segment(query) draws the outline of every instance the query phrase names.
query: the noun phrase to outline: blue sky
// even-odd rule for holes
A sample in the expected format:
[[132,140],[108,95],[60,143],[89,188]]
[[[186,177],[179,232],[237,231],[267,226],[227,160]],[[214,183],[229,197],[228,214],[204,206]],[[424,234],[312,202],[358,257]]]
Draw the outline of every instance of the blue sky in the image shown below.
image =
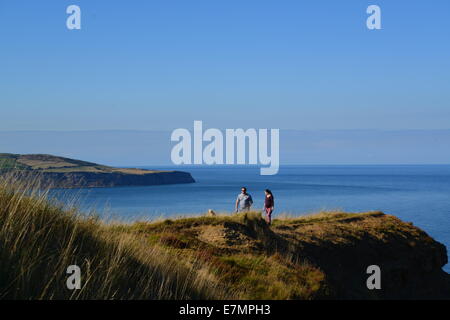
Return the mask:
[[[344,1],[323,0],[299,1],[230,0],[210,1],[102,1],[98,0],[44,1],[0,0],[0,131],[17,130],[170,130],[181,127],[191,128],[194,120],[202,120],[207,127],[228,128],[273,128],[307,130],[338,129],[450,129],[450,0]],[[82,30],[70,32],[66,27],[66,7],[71,4],[80,5],[82,12]],[[382,30],[370,31],[366,28],[366,7],[375,3],[382,8]]]

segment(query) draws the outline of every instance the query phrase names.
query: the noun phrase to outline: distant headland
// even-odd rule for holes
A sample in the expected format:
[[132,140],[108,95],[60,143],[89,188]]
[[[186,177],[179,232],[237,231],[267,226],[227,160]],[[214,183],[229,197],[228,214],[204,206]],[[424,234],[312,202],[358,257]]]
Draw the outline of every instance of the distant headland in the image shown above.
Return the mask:
[[164,171],[148,170],[132,168],[117,168],[84,161],[44,154],[30,154],[24,155],[18,154],[0,153],[0,175],[16,173],[28,179],[37,179],[42,187],[51,188],[81,188],[104,187],[129,186],[144,186],[170,184],[194,183],[195,181],[189,172],[178,171]]

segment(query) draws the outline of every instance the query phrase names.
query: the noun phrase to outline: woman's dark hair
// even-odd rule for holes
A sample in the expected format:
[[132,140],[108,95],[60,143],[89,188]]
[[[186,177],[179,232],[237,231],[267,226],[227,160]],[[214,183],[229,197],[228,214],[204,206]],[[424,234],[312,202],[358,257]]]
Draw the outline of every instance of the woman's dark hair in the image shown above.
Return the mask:
[[274,199],[273,195],[271,191],[272,190],[266,189],[265,188],[265,192],[271,195],[272,197],[272,199]]

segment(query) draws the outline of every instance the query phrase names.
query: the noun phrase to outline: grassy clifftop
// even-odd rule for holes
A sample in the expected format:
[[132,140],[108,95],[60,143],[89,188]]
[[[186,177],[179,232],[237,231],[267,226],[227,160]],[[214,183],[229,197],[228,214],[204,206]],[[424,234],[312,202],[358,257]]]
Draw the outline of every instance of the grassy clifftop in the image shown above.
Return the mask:
[[[411,224],[379,212],[352,214],[338,212],[317,214],[305,217],[276,219],[270,228],[257,212],[233,215],[204,216],[127,224],[119,223],[106,224],[93,217],[81,216],[75,208],[68,210],[46,199],[45,194],[24,192],[27,186],[14,181],[3,181],[0,185],[0,298],[49,299],[297,299],[365,299],[414,298],[450,298],[449,276],[440,269],[448,261],[445,247]],[[69,291],[66,287],[66,267],[75,264],[82,270],[82,290]],[[366,267],[374,264],[379,265],[382,271],[382,290],[368,291]]]
[[[296,218],[275,219],[272,226],[268,226],[257,211],[233,216],[199,217],[169,220],[153,223],[137,223],[127,226],[119,225],[111,228],[118,232],[132,234],[142,238],[150,245],[159,245],[188,265],[190,261],[195,261],[203,274],[207,274],[211,281],[222,284],[243,299],[385,299],[450,298],[450,276],[440,269],[447,263],[446,248],[418,228],[395,217],[378,212],[359,213],[327,212]],[[382,272],[382,290],[367,290],[366,281],[369,276],[366,272],[369,265],[378,265]]]
[[43,187],[68,188],[97,187],[132,186],[136,186],[195,182],[191,175],[187,172],[173,171],[148,170],[133,168],[117,168],[84,161],[50,155],[40,154],[31,154],[27,155],[0,153],[0,173],[18,172],[25,176],[29,180],[31,175],[39,179]]

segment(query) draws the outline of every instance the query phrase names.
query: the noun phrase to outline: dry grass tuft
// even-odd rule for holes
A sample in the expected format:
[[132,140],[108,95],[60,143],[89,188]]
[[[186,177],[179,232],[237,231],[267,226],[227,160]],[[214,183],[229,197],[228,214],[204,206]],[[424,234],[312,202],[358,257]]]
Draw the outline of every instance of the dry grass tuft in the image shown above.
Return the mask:
[[[40,191],[37,185],[32,182],[24,183],[23,177],[7,176],[0,179],[0,299],[172,299],[229,298],[225,291],[218,288],[206,278],[186,267],[160,248],[142,242],[139,238],[128,233],[110,232],[108,227],[93,216],[83,216],[75,208],[65,209],[61,204],[48,200],[47,193]],[[82,272],[82,289],[71,291],[66,288],[67,277],[66,270],[69,265],[78,265]]]

